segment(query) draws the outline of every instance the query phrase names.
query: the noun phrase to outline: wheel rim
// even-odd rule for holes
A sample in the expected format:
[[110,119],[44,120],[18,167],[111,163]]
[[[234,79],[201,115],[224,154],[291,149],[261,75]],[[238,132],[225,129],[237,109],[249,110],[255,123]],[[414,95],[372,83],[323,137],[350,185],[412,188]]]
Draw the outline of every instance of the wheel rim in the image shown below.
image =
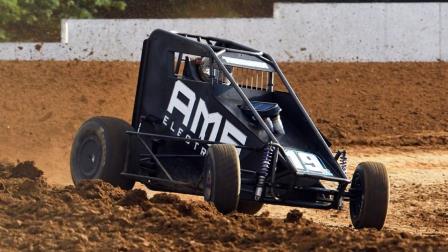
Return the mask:
[[99,140],[96,136],[90,136],[83,140],[80,146],[78,154],[78,160],[79,170],[83,178],[88,178],[86,179],[94,178],[94,176],[98,170],[101,162],[102,154],[102,149],[101,144]]
[[356,172],[353,177],[350,190],[350,195],[351,193],[350,200],[350,210],[351,214],[355,219],[359,216],[363,206],[364,198],[363,182],[361,177],[359,173]]

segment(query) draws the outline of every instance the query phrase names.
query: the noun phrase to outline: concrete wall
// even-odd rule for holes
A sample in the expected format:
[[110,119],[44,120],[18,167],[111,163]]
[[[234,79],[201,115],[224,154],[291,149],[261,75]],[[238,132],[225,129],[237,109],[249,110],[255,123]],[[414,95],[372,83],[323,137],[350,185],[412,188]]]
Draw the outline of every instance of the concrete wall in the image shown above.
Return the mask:
[[272,18],[244,18],[180,19],[139,19],[117,20],[68,20],[62,21],[61,43],[0,43],[0,59],[7,60],[122,60],[139,61],[142,42],[156,28],[228,38],[268,52],[280,61],[432,61],[448,59],[448,3],[315,3],[311,4],[289,3],[276,3],[274,7],[274,14]]

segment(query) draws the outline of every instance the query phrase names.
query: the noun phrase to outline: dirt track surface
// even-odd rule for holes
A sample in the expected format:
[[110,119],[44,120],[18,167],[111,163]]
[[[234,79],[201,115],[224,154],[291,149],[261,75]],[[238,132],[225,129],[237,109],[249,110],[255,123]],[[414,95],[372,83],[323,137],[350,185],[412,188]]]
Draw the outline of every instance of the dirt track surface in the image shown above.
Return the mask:
[[[269,216],[253,217],[239,215],[221,216],[199,198],[181,195],[182,201],[173,196],[162,195],[148,201],[140,190],[132,192],[138,203],[124,204],[125,192],[111,188],[107,184],[96,182],[88,183],[82,188],[72,188],[69,172],[68,159],[72,137],[81,123],[92,115],[108,115],[130,120],[132,111],[138,68],[137,63],[111,62],[0,62],[0,161],[4,164],[24,160],[33,160],[44,171],[46,180],[29,162],[17,170],[11,171],[14,166],[0,167],[0,247],[22,249],[108,249],[156,248],[196,250],[208,249],[263,248],[302,250],[325,248],[343,249],[347,246],[353,249],[389,250],[418,248],[427,251],[431,247],[440,251],[448,251],[448,98],[448,63],[377,63],[339,64],[323,63],[301,64],[283,64],[283,69],[319,128],[333,141],[335,148],[347,147],[349,154],[349,175],[359,161],[382,161],[387,167],[391,183],[391,201],[384,231],[356,231],[350,227],[347,206],[341,211],[325,211],[301,209],[303,216],[298,223],[284,223],[284,219],[293,208],[277,206],[266,206],[261,210],[270,212]],[[23,178],[23,168],[36,174],[31,178]]]
[[[206,202],[181,200],[178,196],[167,194],[156,194],[149,201],[145,191],[138,189],[126,192],[99,181],[86,181],[77,186],[55,187],[49,186],[32,163],[20,163],[16,166],[0,165],[0,235],[0,247],[23,250],[86,250],[164,250],[168,251],[179,250],[191,251],[200,250],[216,251],[229,250],[271,250],[362,251],[407,250],[428,251],[446,251],[448,247],[448,239],[443,236],[425,236],[415,235],[405,232],[366,230],[354,230],[348,227],[331,227],[316,224],[304,218],[299,210],[290,210],[284,219],[269,217],[269,213],[265,212],[257,217],[239,214],[221,215]],[[31,173],[23,173],[25,169]]]
[[[283,69],[314,120],[322,131],[331,139],[337,148],[349,145],[380,146],[401,146],[448,145],[448,63],[433,63],[298,63],[282,64]],[[50,182],[71,183],[66,168],[72,137],[82,122],[94,115],[108,115],[131,120],[139,63],[119,62],[0,62],[0,154],[0,159],[15,160],[34,160],[40,166],[51,170]]]
[[[403,231],[420,235],[442,235],[448,238],[448,148],[440,148],[426,147],[420,148],[408,147],[396,148],[386,147],[366,148],[352,147],[347,150],[352,154],[349,159],[348,175],[352,175],[356,164],[365,161],[376,161],[384,163],[387,168],[390,181],[390,200],[388,213],[385,226],[387,230]],[[346,201],[345,208],[341,211],[332,210],[328,211],[322,211],[310,209],[304,209],[304,215],[316,222],[331,226],[350,226],[348,203]],[[271,216],[279,218],[285,215],[289,208],[274,206],[268,206],[263,209],[272,212]]]

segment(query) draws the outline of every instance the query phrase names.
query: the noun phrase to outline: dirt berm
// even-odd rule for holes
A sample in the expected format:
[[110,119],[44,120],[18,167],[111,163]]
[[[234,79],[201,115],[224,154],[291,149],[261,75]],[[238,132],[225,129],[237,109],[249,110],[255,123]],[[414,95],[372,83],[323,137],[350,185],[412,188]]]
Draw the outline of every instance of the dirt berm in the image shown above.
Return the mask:
[[86,250],[157,251],[198,251],[246,250],[261,251],[278,250],[351,251],[448,251],[448,239],[443,236],[418,236],[403,232],[368,230],[355,230],[349,227],[332,227],[315,224],[304,217],[299,210],[291,210],[284,219],[272,219],[267,211],[257,217],[239,214],[221,215],[212,207],[203,201],[183,201],[177,195],[157,194],[148,200],[146,192],[138,189],[126,192],[100,181],[87,181],[77,186],[56,187],[48,185],[40,170],[36,168],[32,162],[23,162],[16,165],[0,165],[0,247],[9,249],[46,251],[51,250],[80,251]]

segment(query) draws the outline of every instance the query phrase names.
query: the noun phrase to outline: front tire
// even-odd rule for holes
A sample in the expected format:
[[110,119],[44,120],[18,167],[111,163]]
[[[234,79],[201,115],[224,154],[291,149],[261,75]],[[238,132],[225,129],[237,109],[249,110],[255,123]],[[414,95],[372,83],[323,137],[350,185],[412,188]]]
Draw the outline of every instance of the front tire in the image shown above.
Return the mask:
[[358,165],[353,176],[350,191],[350,214],[353,225],[356,229],[365,228],[375,228],[379,230],[383,227],[387,213],[389,198],[389,182],[386,168],[383,164],[374,162],[363,162]]
[[132,130],[132,127],[126,122],[120,119],[109,117],[93,117],[85,122],[78,131],[74,139],[72,146],[70,162],[72,180],[76,186],[80,181],[90,179],[100,179],[126,190],[130,189],[134,186],[134,181],[124,177],[120,174],[124,169],[126,159],[129,137],[124,133],[128,130]]
[[204,197],[206,201],[211,201],[219,212],[226,214],[237,210],[240,192],[240,166],[239,157],[235,147],[233,145],[225,144],[214,144],[209,147],[207,155],[205,159],[205,164],[204,169],[205,173],[204,190]]
[[254,215],[258,212],[260,211],[263,206],[263,203],[255,201],[246,201],[240,200],[238,206],[237,211],[241,213],[252,215]]

